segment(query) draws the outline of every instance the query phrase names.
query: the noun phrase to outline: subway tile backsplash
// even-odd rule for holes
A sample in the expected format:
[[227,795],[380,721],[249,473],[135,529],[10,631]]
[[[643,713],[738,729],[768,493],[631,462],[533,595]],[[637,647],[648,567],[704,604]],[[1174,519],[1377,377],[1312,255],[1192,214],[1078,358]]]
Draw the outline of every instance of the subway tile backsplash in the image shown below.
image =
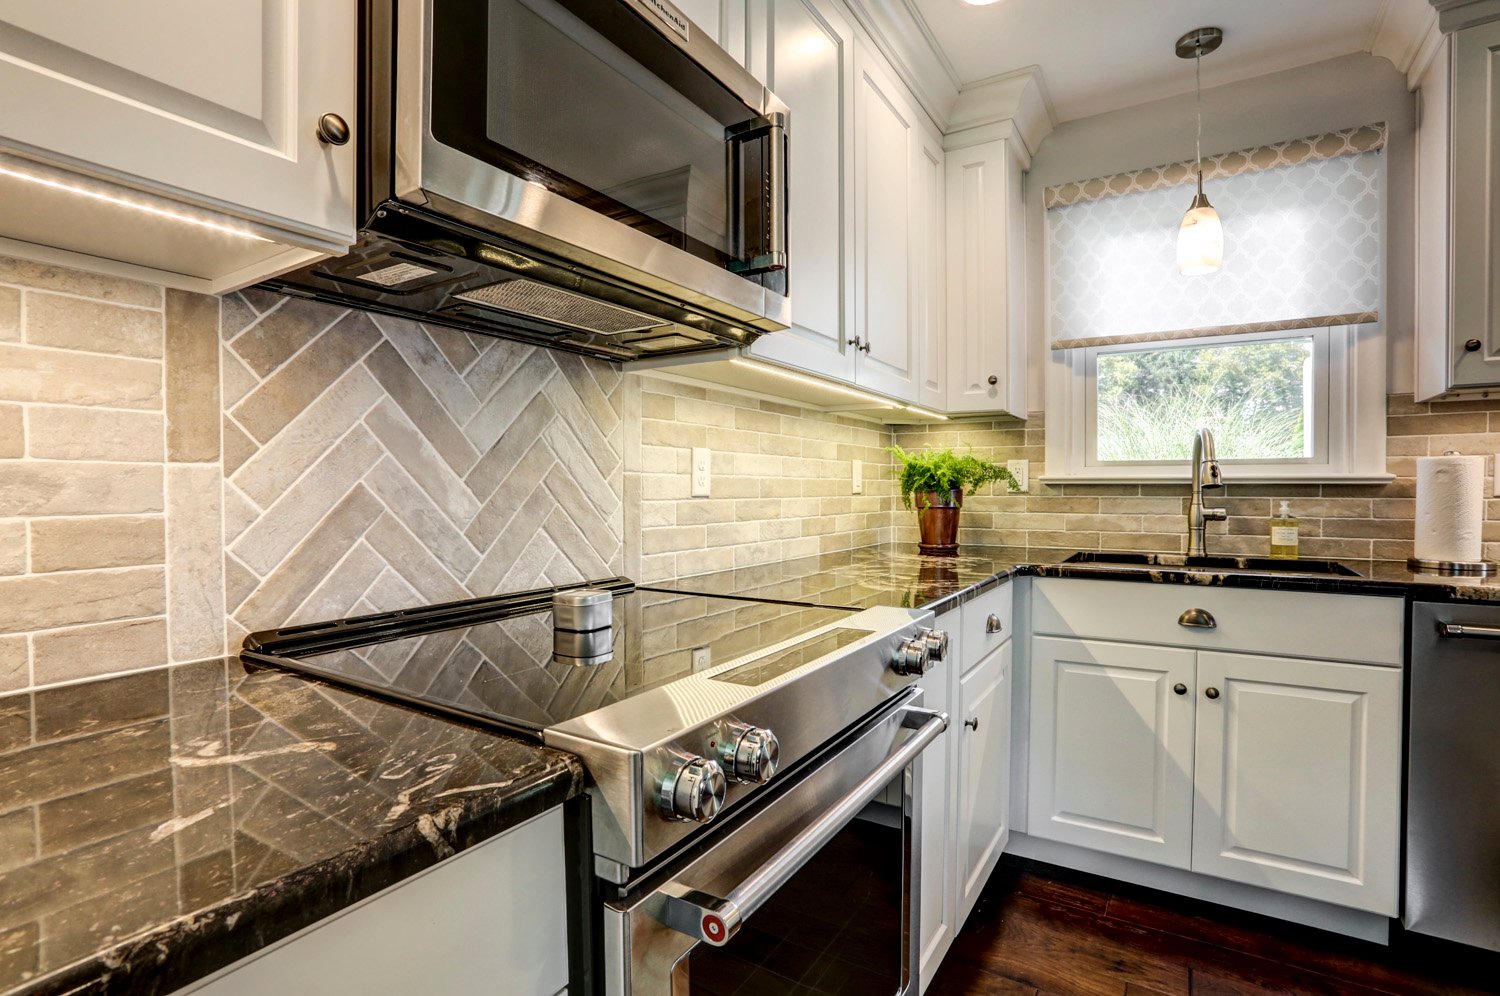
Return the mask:
[[[899,503],[888,446],[967,445],[983,456],[1031,459],[1031,494],[970,496],[960,539],[1040,558],[1080,549],[1183,550],[1187,485],[1043,486],[1045,429],[1041,416],[896,427],[758,398],[498,340],[249,290],[220,299],[0,257],[0,693],[213,656],[236,649],[247,632],[278,625],[619,574],[646,581],[884,542],[916,543],[915,517]],[[1390,397],[1388,465],[1398,479],[1386,486],[1233,484],[1224,493],[1231,520],[1210,525],[1211,550],[1264,554],[1275,500],[1289,498],[1301,522],[1303,556],[1404,561],[1411,546],[1415,456],[1451,449],[1488,455],[1500,449],[1500,401],[1413,403],[1409,396]],[[712,449],[712,498],[689,497],[689,450]],[[1500,559],[1499,521],[1486,525],[1487,556]],[[864,494],[851,494],[851,460],[863,461]]]

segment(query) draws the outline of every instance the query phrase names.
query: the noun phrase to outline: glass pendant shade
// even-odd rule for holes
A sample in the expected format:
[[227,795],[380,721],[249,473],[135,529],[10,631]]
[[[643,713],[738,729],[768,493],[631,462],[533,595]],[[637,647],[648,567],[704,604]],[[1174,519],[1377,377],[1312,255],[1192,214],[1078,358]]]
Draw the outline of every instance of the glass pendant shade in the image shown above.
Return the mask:
[[1219,216],[1206,197],[1199,193],[1184,216],[1179,229],[1177,245],[1177,262],[1180,273],[1184,275],[1201,275],[1215,272],[1221,268],[1223,257],[1223,230]]

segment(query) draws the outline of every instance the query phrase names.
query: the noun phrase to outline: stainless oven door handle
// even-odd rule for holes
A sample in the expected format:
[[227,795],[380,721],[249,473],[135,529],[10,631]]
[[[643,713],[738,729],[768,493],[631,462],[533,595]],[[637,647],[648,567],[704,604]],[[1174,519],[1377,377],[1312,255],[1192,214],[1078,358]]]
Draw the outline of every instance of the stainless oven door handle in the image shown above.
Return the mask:
[[645,907],[663,925],[707,944],[720,947],[730,940],[746,920],[838,833],[868,803],[883,791],[887,784],[947,728],[947,714],[918,707],[903,709],[902,726],[916,729],[914,735],[805,830],[801,832],[729,894],[722,898],[672,882],[664,884]]
[[1500,628],[1487,626],[1444,622],[1438,622],[1437,627],[1438,636],[1442,638],[1461,638],[1500,639]]

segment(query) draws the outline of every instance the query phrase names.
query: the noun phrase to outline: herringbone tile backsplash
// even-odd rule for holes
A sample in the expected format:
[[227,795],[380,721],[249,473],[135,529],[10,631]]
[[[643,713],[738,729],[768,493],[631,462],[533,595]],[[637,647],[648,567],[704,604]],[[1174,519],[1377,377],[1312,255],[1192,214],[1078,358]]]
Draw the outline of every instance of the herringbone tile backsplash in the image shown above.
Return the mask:
[[[897,428],[651,375],[624,374],[608,363],[252,290],[216,298],[0,257],[0,693],[233,653],[248,631],[610,575],[650,580],[890,541],[915,542],[914,518],[896,498],[888,446],[965,445],[994,458],[1027,457],[1038,476],[1045,450],[1041,418]],[[1230,523],[1215,525],[1212,545],[1222,551],[1263,552],[1272,501],[1287,496],[1302,519],[1303,555],[1358,560],[1403,559],[1411,543],[1414,456],[1451,449],[1488,454],[1500,449],[1500,402],[1419,403],[1392,395],[1389,426],[1390,485],[1230,486]],[[1028,558],[1091,548],[1180,549],[1185,485],[1049,486],[1037,482],[1028,496],[977,495],[967,504],[961,542],[1003,545]],[[713,449],[712,498],[689,497],[689,447]],[[852,460],[864,463],[864,494],[850,494]],[[1500,533],[1487,533],[1486,555],[1500,558]]]

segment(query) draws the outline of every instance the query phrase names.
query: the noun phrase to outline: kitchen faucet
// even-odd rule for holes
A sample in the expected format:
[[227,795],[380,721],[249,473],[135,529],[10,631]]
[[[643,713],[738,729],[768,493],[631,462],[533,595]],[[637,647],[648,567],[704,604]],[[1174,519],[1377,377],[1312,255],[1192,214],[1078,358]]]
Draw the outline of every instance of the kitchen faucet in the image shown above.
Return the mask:
[[1228,511],[1224,508],[1204,508],[1203,493],[1205,489],[1222,488],[1224,483],[1216,457],[1213,435],[1207,427],[1198,429],[1194,438],[1191,461],[1192,475],[1192,495],[1188,518],[1188,536],[1187,557],[1205,556],[1205,529],[1207,520],[1226,521]]

